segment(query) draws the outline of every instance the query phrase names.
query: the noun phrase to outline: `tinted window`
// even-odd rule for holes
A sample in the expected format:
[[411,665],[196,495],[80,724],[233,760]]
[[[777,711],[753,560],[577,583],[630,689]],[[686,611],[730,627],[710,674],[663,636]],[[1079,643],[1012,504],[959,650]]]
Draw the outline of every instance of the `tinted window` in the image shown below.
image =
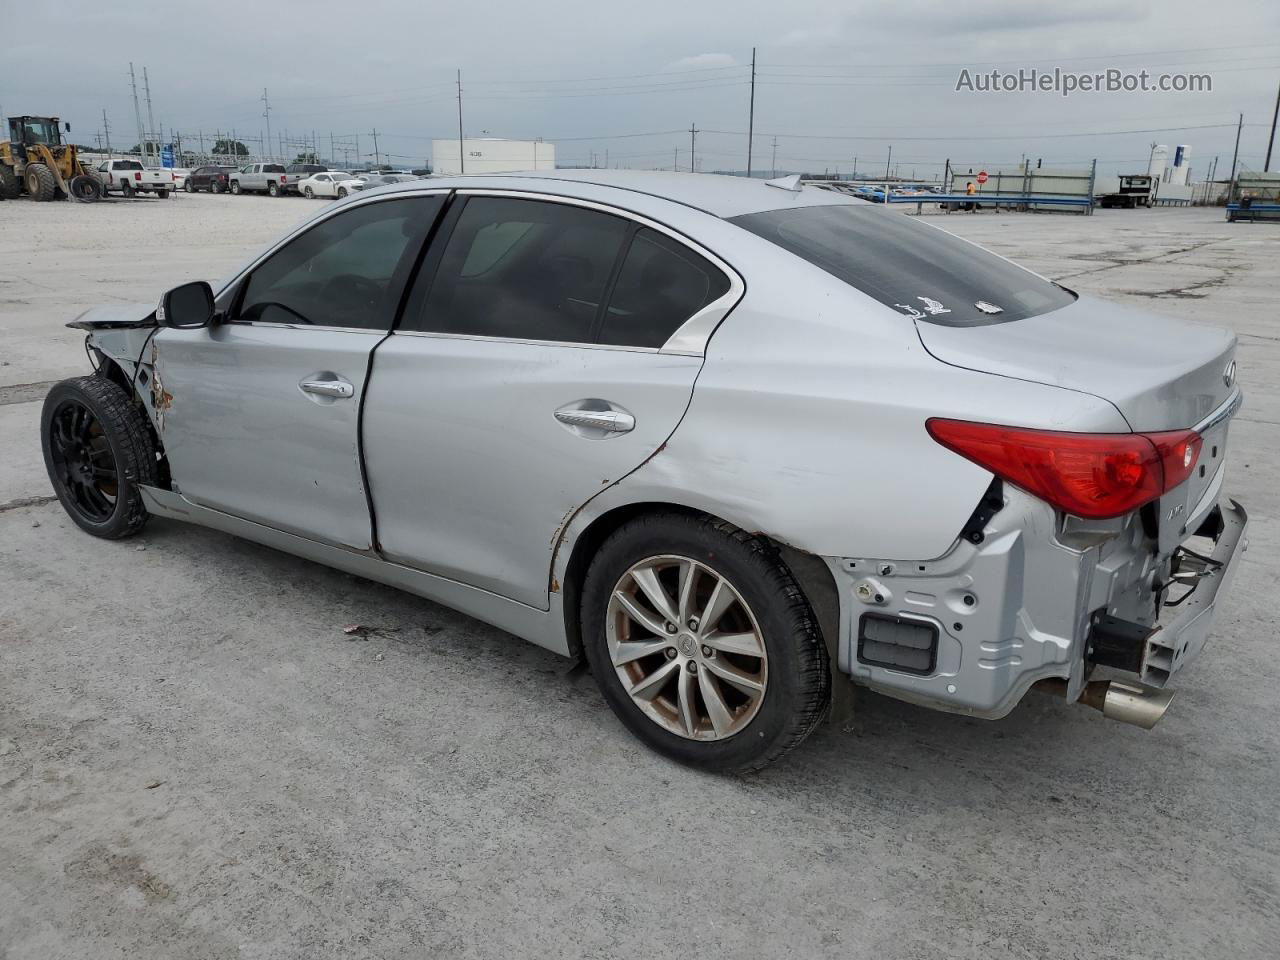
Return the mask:
[[649,228],[640,228],[632,241],[608,304],[599,337],[601,343],[628,346],[661,347],[680,326],[700,309],[726,293],[730,285],[727,277],[704,258],[681,244]]
[[271,256],[251,274],[238,314],[238,320],[389,330],[406,277],[432,221],[444,202],[441,196],[399,199],[362,205],[323,221]]
[[507,198],[470,197],[450,236],[420,318],[407,328],[460,334],[569,342],[590,342],[600,307],[629,225],[621,218],[566,204]]
[[284,166],[279,164],[265,164],[261,166],[263,172],[276,173],[281,173],[286,172]]
[[139,161],[127,161],[116,161],[115,165],[115,169],[120,170],[129,170],[131,171],[144,169],[142,165]]
[[[978,247],[945,232],[884,209],[857,205],[832,205],[765,212],[734,218],[733,222],[812,263],[886,305],[905,314],[944,325],[965,326],[1017,320],[1055,310],[1074,302],[1071,293]],[[1000,309],[993,314],[975,306],[979,301]]]

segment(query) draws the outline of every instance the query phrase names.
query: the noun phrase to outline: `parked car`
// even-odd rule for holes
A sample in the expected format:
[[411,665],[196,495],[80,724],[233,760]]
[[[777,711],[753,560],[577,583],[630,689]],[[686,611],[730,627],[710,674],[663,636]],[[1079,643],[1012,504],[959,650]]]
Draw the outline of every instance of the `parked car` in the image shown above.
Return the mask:
[[289,178],[283,165],[276,163],[251,163],[243,166],[230,175],[230,193],[238,195],[245,192],[264,192],[273,197],[284,195]]
[[187,177],[184,188],[187,193],[205,191],[217,194],[228,191],[230,175],[238,171],[236,167],[227,165],[208,165],[194,168]]
[[[44,456],[53,487],[74,523],[102,538],[129,537],[153,516],[204,524],[433,599],[588,664],[606,700],[628,728],[664,755],[711,770],[753,770],[795,747],[855,683],[929,707],[987,719],[1005,716],[1034,685],[1148,727],[1168,705],[1165,684],[1198,653],[1243,550],[1246,511],[1222,495],[1229,426],[1239,404],[1232,333],[1081,296],[948,233],[833,192],[731,177],[592,170],[442,179],[391,186],[332,205],[270,246],[217,292],[201,280],[168,291],[158,307],[105,305],[79,317],[97,372],[53,386],[42,408]],[[1127,673],[1123,681],[1090,678],[1097,666]]]
[[173,176],[168,169],[145,168],[139,160],[123,159],[109,159],[100,162],[94,170],[95,175],[102,185],[104,193],[118,192],[127,198],[139,193],[154,194],[161,198],[167,198],[173,187]]
[[322,164],[314,163],[294,163],[288,165],[285,171],[288,177],[284,185],[285,191],[289,193],[301,193],[299,186],[301,181],[314,174],[327,171],[328,167]]
[[169,168],[173,179],[173,186],[174,190],[184,190],[186,180],[190,173],[190,170],[186,168],[175,168]]
[[338,197],[345,197],[354,187],[358,189],[361,184],[353,175],[344,171],[328,171],[312,175],[299,182],[298,187],[300,192],[308,198],[321,197],[331,198]]

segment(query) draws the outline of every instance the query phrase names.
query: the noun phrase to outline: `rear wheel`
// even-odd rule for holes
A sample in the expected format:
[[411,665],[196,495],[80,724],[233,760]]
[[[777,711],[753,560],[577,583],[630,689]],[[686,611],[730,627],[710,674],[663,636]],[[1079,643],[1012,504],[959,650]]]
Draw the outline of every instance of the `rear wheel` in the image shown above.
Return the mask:
[[158,195],[160,199],[167,199],[170,193],[169,189],[158,189]]
[[21,182],[13,168],[5,164],[0,164],[0,199],[16,199],[20,196],[22,188]]
[[133,198],[135,195],[135,190],[132,184],[132,181],[126,179],[122,181],[121,188],[122,195],[126,198]]
[[215,180],[211,182],[209,190],[213,194],[220,194],[224,191],[220,182]]
[[230,184],[230,190],[231,194],[236,195],[241,195],[241,187],[239,181],[233,180]]
[[275,182],[270,182],[268,185],[268,195],[272,197],[276,197],[280,195],[279,185]]
[[195,192],[194,187],[192,183],[190,177],[184,183],[184,191],[190,194]]
[[605,542],[592,562],[584,586],[581,612],[585,653],[603,695],[623,723],[648,746],[679,762],[718,772],[744,773],[763,767],[799,744],[822,718],[831,695],[827,653],[816,620],[804,593],[770,546],[727,523],[704,517],[672,513],[643,516],[624,525]]
[[102,197],[102,187],[100,181],[92,175],[82,174],[72,178],[68,185],[71,197],[79,202],[94,202]]
[[138,485],[155,483],[157,466],[156,449],[142,412],[120,386],[100,375],[65,380],[55,385],[46,396],[42,413],[42,446],[47,471],[59,500],[73,521],[87,532],[103,538],[118,539],[138,533],[148,518]]
[[29,163],[26,168],[25,177],[27,192],[36,201],[49,201],[54,200],[57,192],[57,181],[53,173],[45,163]]

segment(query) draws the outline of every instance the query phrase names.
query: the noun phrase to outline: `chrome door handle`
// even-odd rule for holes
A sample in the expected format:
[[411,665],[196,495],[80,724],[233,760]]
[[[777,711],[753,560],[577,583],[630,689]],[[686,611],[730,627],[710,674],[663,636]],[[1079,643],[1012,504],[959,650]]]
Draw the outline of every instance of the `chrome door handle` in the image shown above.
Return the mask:
[[557,420],[566,425],[593,428],[612,433],[625,433],[634,429],[636,422],[632,414],[615,410],[597,410],[564,409],[555,411],[554,415]]
[[299,386],[304,392],[316,395],[335,398],[350,398],[354,396],[354,386],[348,382],[343,380],[309,380],[300,382]]

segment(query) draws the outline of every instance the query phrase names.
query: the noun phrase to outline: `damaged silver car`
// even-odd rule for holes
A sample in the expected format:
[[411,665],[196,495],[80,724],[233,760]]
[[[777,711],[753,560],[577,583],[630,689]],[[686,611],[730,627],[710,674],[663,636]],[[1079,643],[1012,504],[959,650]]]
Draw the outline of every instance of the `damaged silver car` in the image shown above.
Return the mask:
[[1231,333],[1147,315],[1080,295],[898,211],[787,181],[592,170],[418,181],[379,189],[328,207],[217,286],[193,282],[166,293],[159,307],[98,307],[71,324],[86,331],[95,373],[56,385],[43,407],[43,445],[50,478],[69,515],[88,532],[111,539],[135,534],[151,516],[213,527],[438,601],[590,666],[605,698],[628,729],[664,755],[714,771],[755,770],[800,743],[823,717],[847,708],[853,683],[938,710],[999,719],[1034,686],[1148,727],[1165,711],[1169,681],[1201,648],[1245,541],[1246,511],[1223,495],[1229,424],[1240,403]]

